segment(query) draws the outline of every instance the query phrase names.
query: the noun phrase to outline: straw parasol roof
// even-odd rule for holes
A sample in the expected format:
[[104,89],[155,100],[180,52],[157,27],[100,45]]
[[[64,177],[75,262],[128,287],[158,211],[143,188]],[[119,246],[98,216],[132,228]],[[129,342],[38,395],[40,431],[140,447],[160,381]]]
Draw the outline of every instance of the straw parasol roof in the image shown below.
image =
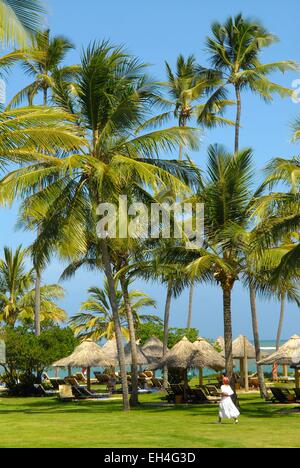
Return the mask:
[[105,354],[114,364],[118,362],[118,356],[117,343],[115,338],[112,338],[112,339],[106,342],[105,344],[102,348],[105,353]]
[[56,367],[83,367],[87,368],[105,366],[110,366],[111,364],[110,358],[106,354],[101,347],[94,342],[90,340],[86,340],[77,347],[75,349],[73,353],[69,356],[56,362],[51,366]]
[[[141,348],[137,345],[137,364],[140,365],[144,365],[149,364],[149,361],[145,354],[143,352]],[[128,343],[125,347],[124,349],[125,353],[125,361],[127,365],[131,365],[132,364],[131,349],[130,343]]]
[[165,366],[169,368],[178,368],[187,369],[191,367],[196,367],[201,368],[205,367],[204,359],[202,353],[198,350],[196,346],[189,341],[185,336],[179,343],[177,343],[157,365],[156,367],[161,368]]
[[[253,346],[247,338],[241,335],[235,341],[234,339],[232,347],[233,349],[233,358],[236,359],[242,359],[246,357],[249,359],[256,359],[256,355],[254,346]],[[246,341],[246,356],[245,353],[245,339]]]
[[151,363],[159,361],[162,358],[163,354],[163,344],[159,339],[155,337],[151,337],[144,345],[141,349],[145,355]]
[[202,338],[200,337],[192,344],[196,347],[203,357],[204,363],[204,367],[212,369],[216,371],[219,371],[225,368],[225,360],[220,353],[218,353],[210,343]]
[[300,338],[298,335],[294,335],[282,346],[279,348],[280,349],[258,363],[261,365],[271,365],[275,363],[282,365],[290,365],[294,364],[298,362],[300,363]]

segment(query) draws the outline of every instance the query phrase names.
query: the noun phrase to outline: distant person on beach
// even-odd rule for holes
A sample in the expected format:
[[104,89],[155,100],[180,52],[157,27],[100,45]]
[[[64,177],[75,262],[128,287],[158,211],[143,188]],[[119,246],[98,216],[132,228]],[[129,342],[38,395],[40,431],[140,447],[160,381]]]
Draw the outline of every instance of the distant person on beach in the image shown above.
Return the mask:
[[231,397],[235,394],[229,383],[229,379],[225,376],[223,379],[223,384],[221,387],[221,394],[222,398],[219,407],[219,417],[218,424],[221,424],[223,419],[233,419],[236,425],[238,422],[238,417],[240,416],[240,412],[234,404]]

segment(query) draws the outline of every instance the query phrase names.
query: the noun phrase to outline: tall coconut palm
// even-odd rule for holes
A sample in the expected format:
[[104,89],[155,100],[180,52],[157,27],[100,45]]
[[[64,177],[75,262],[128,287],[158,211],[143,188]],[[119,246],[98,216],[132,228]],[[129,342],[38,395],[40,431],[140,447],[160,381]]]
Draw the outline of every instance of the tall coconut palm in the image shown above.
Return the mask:
[[[76,335],[80,338],[84,339],[89,338],[97,341],[104,337],[108,340],[112,339],[115,335],[114,323],[108,293],[108,286],[106,281],[103,289],[96,287],[92,287],[87,291],[90,295],[88,299],[81,304],[80,312],[72,317],[69,322]],[[128,293],[133,313],[134,319],[136,323],[144,323],[153,320],[155,316],[140,314],[140,311],[146,308],[156,306],[155,301],[140,291],[132,290]],[[129,334],[126,311],[125,310],[125,303],[122,291],[116,289],[116,294],[118,306],[119,314],[121,321],[122,334],[127,341],[130,337]]]
[[194,201],[204,203],[206,208],[205,225],[205,243],[203,248],[191,248],[179,247],[170,254],[170,258],[187,267],[185,273],[195,280],[207,280],[216,282],[222,288],[223,298],[224,330],[226,369],[229,379],[233,374],[232,339],[232,327],[231,306],[232,290],[243,269],[243,254],[236,240],[236,230],[247,229],[249,221],[249,207],[254,193],[253,184],[252,154],[250,149],[240,152],[234,157],[222,147],[216,145],[209,148],[207,170]]
[[[22,61],[25,73],[35,80],[17,93],[8,105],[8,109],[18,106],[26,97],[30,106],[33,105],[34,98],[40,91],[43,96],[43,105],[47,107],[49,98],[48,93],[50,89],[54,89],[57,77],[58,76],[64,79],[70,78],[76,67],[62,67],[61,65],[67,53],[73,46],[69,40],[61,36],[57,36],[53,38],[50,37],[50,30],[37,33],[34,39],[33,52],[33,57],[29,55],[24,57]],[[35,289],[36,293],[35,308],[35,332],[38,337],[40,333],[40,314],[41,292],[41,272],[38,264],[36,267],[36,280]]]
[[43,97],[43,103],[46,107],[49,103],[49,91],[54,90],[58,79],[62,79],[68,82],[74,78],[74,74],[78,71],[78,67],[74,66],[62,66],[68,52],[74,48],[73,44],[66,38],[62,36],[57,36],[51,37],[50,30],[46,30],[37,34],[34,40],[32,51],[33,57],[29,54],[23,58],[23,68],[26,75],[30,77],[33,81],[15,95],[9,103],[8,108],[19,106],[26,99],[29,105],[32,105],[36,96],[41,93]]
[[[225,91],[213,97],[210,96],[215,88],[221,84],[221,76],[218,72],[206,69],[198,65],[193,55],[189,56],[186,59],[180,54],[177,59],[175,72],[173,71],[169,63],[166,63],[167,82],[162,83],[170,98],[157,97],[157,102],[166,107],[171,109],[149,121],[152,123],[157,122],[161,124],[164,121],[176,118],[180,127],[185,127],[194,120],[200,127],[209,128],[219,125],[234,125],[234,123],[223,117],[224,112],[227,106],[234,103],[225,99]],[[180,145],[179,160],[183,160],[183,152],[184,148]]]
[[[159,117],[159,121],[169,119],[174,116],[178,121],[178,126],[184,127],[191,123],[192,120],[196,121],[198,126],[202,128],[210,128],[219,125],[233,125],[235,124],[223,116],[225,110],[227,106],[234,103],[225,99],[226,95],[225,91],[218,93],[211,97],[213,91],[221,82],[221,73],[206,69],[198,65],[193,55],[189,56],[185,59],[182,55],[179,55],[176,64],[176,68],[175,72],[167,62],[166,69],[168,81],[163,84],[172,100],[161,99],[162,104],[173,109]],[[194,291],[195,285],[191,284],[189,295],[188,316],[188,321],[187,328],[191,327]],[[170,308],[171,296],[170,288],[168,288],[167,295],[168,310]],[[182,161],[184,148],[180,144],[179,155],[179,161]]]
[[[7,247],[4,248],[4,259],[0,260],[0,320],[8,325],[13,326],[18,322],[24,322],[28,320],[34,321],[34,289],[32,289],[34,282],[34,269],[26,270],[25,259],[29,251],[23,250],[20,245],[15,252]],[[65,320],[67,316],[64,310],[59,307],[55,301],[64,297],[64,291],[62,287],[54,284],[55,285],[43,285],[41,288],[41,321],[50,320],[56,322],[60,322]]]
[[277,38],[263,27],[258,21],[245,18],[240,14],[235,17],[228,18],[224,24],[216,22],[212,24],[212,36],[207,38],[206,45],[212,67],[223,74],[223,82],[221,87],[215,92],[214,96],[218,96],[218,93],[223,91],[227,86],[233,86],[235,92],[237,112],[236,111],[235,141],[234,148],[236,154],[239,150],[239,139],[241,123],[242,103],[242,92],[248,90],[260,96],[267,102],[271,102],[275,93],[282,97],[291,96],[292,90],[286,88],[276,83],[272,82],[269,78],[270,74],[278,71],[283,73],[289,70],[298,70],[298,65],[292,60],[274,62],[265,64],[261,62],[261,55],[264,49],[270,46],[276,42]]
[[4,46],[12,44],[22,47],[28,46],[32,36],[38,32],[42,26],[45,10],[43,3],[39,0],[0,0],[0,41]]
[[[40,161],[39,167],[26,167],[7,175],[1,184],[3,191],[10,190],[13,186],[16,193],[27,193],[38,180],[48,182],[44,189],[30,196],[23,207],[24,212],[40,226],[40,234],[33,250],[39,261],[49,259],[52,251],[63,244],[73,255],[86,251],[88,232],[94,231],[97,218],[94,208],[104,202],[111,202],[117,206],[124,184],[129,179],[134,186],[151,186],[155,190],[169,186],[174,190],[187,190],[187,184],[177,178],[178,174],[183,174],[183,178],[188,180],[191,169],[190,165],[184,164],[178,165],[171,161],[157,159],[160,152],[173,150],[181,144],[197,148],[197,137],[191,129],[170,128],[145,134],[134,134],[145,120],[149,103],[153,95],[153,87],[144,75],[144,66],[126,54],[122,49],[113,47],[108,42],[100,44],[94,44],[84,53],[73,108],[86,138],[86,151],[57,158],[48,158]],[[111,257],[107,238],[100,233],[101,260],[108,283],[110,302],[113,314],[123,388],[124,409],[128,411],[129,405],[125,359]],[[32,178],[27,184],[28,172]]]
[[[0,161],[4,164],[14,162],[23,164],[34,156],[38,162],[41,153],[43,158],[49,157],[57,147],[66,150],[71,150],[81,145],[81,139],[76,135],[74,125],[70,126],[71,116],[60,110],[55,108],[28,107],[2,112],[0,115],[0,126],[1,130],[0,145]],[[41,280],[38,267],[36,273],[36,305],[35,324],[36,334],[39,335],[40,331],[41,286]],[[5,201],[14,199],[14,193],[6,194]]]

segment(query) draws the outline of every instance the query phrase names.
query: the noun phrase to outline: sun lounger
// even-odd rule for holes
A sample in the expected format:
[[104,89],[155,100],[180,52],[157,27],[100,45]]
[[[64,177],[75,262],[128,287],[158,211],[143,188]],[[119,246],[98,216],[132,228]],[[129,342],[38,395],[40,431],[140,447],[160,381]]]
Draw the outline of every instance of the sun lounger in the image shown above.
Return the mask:
[[206,385],[205,387],[207,391],[209,396],[218,397],[220,397],[220,389],[219,389],[214,385]]
[[300,389],[298,388],[294,388],[293,390],[296,396],[296,401],[300,401]]
[[76,399],[89,400],[97,400],[109,397],[111,395],[108,393],[96,393],[88,391],[87,388],[83,387],[72,386],[72,391]]
[[94,374],[99,384],[107,384],[109,382],[110,376],[107,374],[103,374],[96,372]]
[[159,389],[163,389],[163,380],[161,379],[156,378],[152,378],[153,387]]
[[59,387],[60,385],[64,385],[65,384],[65,380],[64,379],[54,378],[50,378],[50,382],[54,390],[59,391]]
[[268,389],[272,392],[273,396],[271,399],[274,403],[276,402],[284,404],[291,403],[296,401],[296,398],[288,389],[284,388],[275,387],[271,387]]
[[214,396],[208,395],[202,388],[198,388],[196,389],[190,389],[197,397],[197,401],[198,403],[209,404],[219,403],[221,399],[221,397],[219,396]]
[[36,396],[43,397],[48,397],[55,396],[57,395],[57,391],[51,390],[46,390],[43,385],[39,384],[35,384],[37,385],[34,385],[35,391]]
[[[87,384],[87,380],[83,373],[81,371],[80,373],[76,373],[75,376],[76,380],[81,384]],[[97,378],[91,378],[90,381],[91,384],[97,384],[98,382]]]
[[167,395],[161,398],[161,400],[167,401],[169,403],[174,403],[176,398],[174,392],[170,386],[169,386],[165,388]]
[[71,401],[75,399],[74,394],[73,396],[72,386],[70,385],[66,385],[60,385],[59,388],[59,399],[62,401]]

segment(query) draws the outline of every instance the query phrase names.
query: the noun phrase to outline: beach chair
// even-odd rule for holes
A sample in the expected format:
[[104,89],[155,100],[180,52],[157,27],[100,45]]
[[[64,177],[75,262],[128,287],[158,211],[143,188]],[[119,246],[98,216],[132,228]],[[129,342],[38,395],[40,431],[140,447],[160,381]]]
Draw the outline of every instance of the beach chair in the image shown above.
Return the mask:
[[65,384],[81,388],[83,388],[86,386],[81,384],[80,384],[76,378],[74,377],[66,377],[65,380]]
[[300,400],[300,389],[298,388],[294,388],[293,390],[295,394],[296,398],[296,401],[299,402]]
[[76,399],[89,400],[97,400],[108,397],[111,395],[108,393],[97,393],[89,391],[87,388],[83,387],[72,386],[72,391]]
[[284,388],[275,387],[271,387],[268,389],[272,392],[273,398],[272,396],[271,400],[274,404],[275,402],[284,404],[296,402],[296,398],[288,389]]
[[46,390],[42,384],[35,384],[34,387],[36,396],[41,397],[49,397],[56,396],[58,392],[54,390]]
[[60,385],[64,385],[65,384],[65,380],[64,379],[54,378],[50,378],[50,382],[54,390],[59,391],[59,387]]
[[207,404],[215,404],[220,402],[221,398],[220,396],[212,396],[207,394],[203,389],[204,388],[198,388],[196,389],[192,389],[192,390],[196,396],[197,394],[197,401],[198,403]]
[[68,385],[64,384],[66,385],[60,385],[59,388],[59,398],[60,400],[65,402],[67,401],[71,401],[75,399],[72,389],[72,385]]
[[205,387],[207,391],[209,396],[218,397],[220,397],[220,389],[219,389],[214,385],[206,385]]
[[110,376],[107,374],[102,374],[98,372],[95,372],[94,374],[99,384],[104,385],[102,384],[107,384],[109,382]]
[[154,378],[153,376],[152,381],[153,387],[159,389],[163,389],[163,383],[162,379]]
[[175,403],[175,399],[176,399],[175,395],[171,387],[169,386],[170,387],[166,387],[165,390],[167,394],[166,396],[162,397],[161,398],[162,401],[167,401],[169,403]]
[[[81,384],[87,384],[87,379],[82,372],[79,372],[75,374],[75,376],[76,380]],[[98,382],[97,378],[91,378],[90,381],[92,385],[97,384]]]

